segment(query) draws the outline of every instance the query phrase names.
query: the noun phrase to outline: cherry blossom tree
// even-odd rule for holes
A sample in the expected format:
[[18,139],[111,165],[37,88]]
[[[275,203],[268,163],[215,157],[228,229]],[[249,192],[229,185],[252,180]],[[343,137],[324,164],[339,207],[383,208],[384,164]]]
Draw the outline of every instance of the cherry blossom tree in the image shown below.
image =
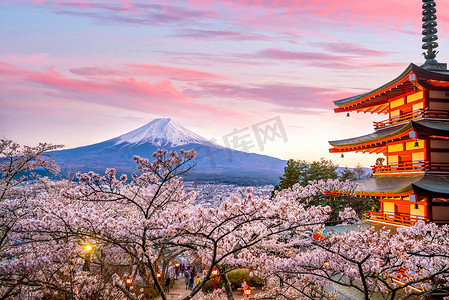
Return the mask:
[[[421,220],[413,227],[401,229],[394,233],[387,229],[363,228],[342,234],[338,233],[331,233],[325,238],[310,238],[308,248],[304,248],[304,240],[298,241],[289,248],[289,253],[283,255],[271,255],[257,262],[261,265],[267,266],[259,271],[271,276],[276,275],[286,280],[284,287],[279,287],[269,292],[273,295],[282,295],[288,298],[309,298],[316,294],[326,298],[341,287],[358,292],[361,298],[368,299],[405,299],[412,296],[423,296],[448,286],[449,281],[449,227],[445,225],[440,227],[434,224],[426,224]],[[351,212],[346,211],[347,216],[351,217]]]
[[[40,176],[34,171],[39,170],[46,171],[55,174],[60,170],[53,160],[46,152],[59,148],[62,145],[54,145],[42,143],[35,147],[22,146],[10,140],[2,139],[0,141],[0,259],[4,260],[10,258],[15,247],[16,241],[11,236],[18,222],[26,215],[27,211],[28,201],[34,197],[39,191],[25,186],[32,180],[39,180]],[[0,297],[4,298],[16,293],[16,289],[22,278],[20,275],[17,281],[7,273],[2,272],[4,268],[0,268]]]
[[[195,151],[170,152],[158,149],[151,160],[134,156],[138,171],[129,178],[125,175],[117,175],[116,169],[107,169],[104,175],[91,172],[77,174],[77,183],[69,180],[53,181],[42,179],[31,186],[7,179],[2,184],[4,195],[0,203],[2,211],[13,214],[15,220],[9,226],[1,252],[3,260],[0,266],[0,297],[21,299],[47,297],[70,299],[143,299],[147,297],[147,291],[153,284],[163,299],[168,299],[156,274],[176,254],[188,251],[199,258],[208,271],[205,279],[183,299],[190,299],[200,292],[206,281],[212,277],[211,271],[218,267],[221,277],[236,267],[252,268],[258,276],[283,279],[284,285],[270,290],[267,294],[295,299],[319,297],[330,297],[333,291],[328,288],[331,284],[355,289],[367,299],[380,294],[391,300],[398,295],[427,294],[447,284],[448,270],[448,227],[419,223],[414,227],[393,232],[366,228],[343,234],[328,234],[326,238],[320,238],[332,209],[328,206],[317,205],[316,199],[332,198],[332,191],[346,191],[349,195],[354,188],[353,183],[334,180],[311,182],[306,188],[296,185],[289,189],[278,191],[271,198],[254,196],[251,188],[244,189],[224,200],[217,207],[205,207],[197,204],[195,192],[186,193],[181,176],[194,167]],[[51,160],[44,159],[46,145],[30,162],[40,162],[22,170],[40,167],[57,170]],[[211,299],[233,298],[228,289],[204,297]],[[4,151],[5,161],[24,159],[19,152]],[[351,220],[355,218],[355,212],[349,208],[339,212],[342,219]],[[3,178],[12,178],[7,171]],[[126,283],[125,278],[133,281]]]

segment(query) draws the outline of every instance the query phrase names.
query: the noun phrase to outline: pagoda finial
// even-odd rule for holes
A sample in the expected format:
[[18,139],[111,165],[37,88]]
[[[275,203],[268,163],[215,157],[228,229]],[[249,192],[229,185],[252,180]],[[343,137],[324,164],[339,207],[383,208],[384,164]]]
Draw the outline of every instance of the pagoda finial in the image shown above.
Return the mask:
[[423,11],[422,13],[423,17],[422,19],[423,23],[422,27],[423,29],[422,33],[424,36],[422,39],[423,44],[421,48],[428,51],[423,53],[426,60],[424,65],[421,67],[428,69],[441,69],[445,70],[447,67],[447,65],[438,63],[436,59],[435,60],[438,51],[434,50],[438,47],[438,43],[435,41],[439,39],[436,33],[438,32],[436,27],[437,25],[436,18],[437,20],[436,11],[436,5],[435,1],[431,0],[422,0],[423,4],[422,7]]
[[437,52],[438,51],[432,50],[438,47],[438,43],[434,41],[438,40],[437,31],[437,23],[435,20],[437,19],[436,12],[436,5],[435,1],[431,0],[421,0],[425,3],[422,5],[423,11],[422,13],[423,17],[422,19],[423,23],[422,28],[425,29],[421,32],[424,36],[422,39],[423,42],[422,49],[427,50],[427,53],[423,53],[427,61],[428,60],[435,60]]

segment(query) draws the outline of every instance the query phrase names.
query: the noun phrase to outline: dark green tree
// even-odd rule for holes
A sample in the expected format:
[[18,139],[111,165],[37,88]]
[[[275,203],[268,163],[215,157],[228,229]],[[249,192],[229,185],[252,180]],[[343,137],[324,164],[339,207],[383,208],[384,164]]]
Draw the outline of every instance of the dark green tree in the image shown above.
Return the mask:
[[[275,186],[275,190],[280,190],[290,188],[298,182],[302,187],[308,185],[310,181],[318,180],[337,179],[344,181],[348,180],[352,181],[366,178],[370,175],[359,163],[354,169],[344,168],[339,177],[337,170],[338,166],[331,162],[333,161],[322,158],[320,160],[309,163],[305,161],[290,159],[284,169],[284,174],[280,178],[279,185]],[[351,206],[357,213],[361,219],[365,211],[375,209],[377,200],[368,198],[354,197],[346,195],[322,195],[313,199],[309,199],[307,205],[327,205],[331,206],[333,210],[330,221],[336,221],[338,218],[338,213],[345,207]]]
[[338,177],[337,169],[338,165],[333,164],[331,160],[326,160],[323,158],[321,158],[320,161],[313,161],[312,163],[308,163],[305,161],[301,161],[299,164],[300,173],[299,176],[299,182],[301,186],[305,186],[309,184],[310,181],[318,180],[337,179]]
[[279,177],[280,180],[278,185],[275,186],[275,190],[280,190],[292,187],[294,184],[298,183],[302,186],[308,185],[310,181],[319,180],[336,179],[338,178],[338,174],[336,170],[338,166],[332,163],[332,161],[321,158],[320,161],[314,161],[311,163],[304,161],[289,159],[285,167],[283,176]]
[[299,161],[296,161],[290,158],[287,162],[286,166],[284,168],[284,174],[280,177],[279,178],[279,184],[275,186],[275,190],[281,190],[292,187],[294,184],[298,183],[300,174],[299,163]]

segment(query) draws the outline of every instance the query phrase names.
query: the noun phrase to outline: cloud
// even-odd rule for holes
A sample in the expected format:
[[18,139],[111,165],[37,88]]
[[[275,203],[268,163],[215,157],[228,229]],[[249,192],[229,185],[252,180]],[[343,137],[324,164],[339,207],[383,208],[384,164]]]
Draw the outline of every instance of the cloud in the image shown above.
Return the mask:
[[[145,26],[150,25],[162,26],[180,24],[199,26],[197,28],[208,28],[204,26],[218,20],[223,24],[229,24],[243,28],[264,28],[278,33],[283,31],[287,28],[293,28],[307,35],[314,34],[323,34],[322,29],[327,26],[331,31],[339,28],[360,27],[377,32],[384,30],[398,30],[406,27],[417,28],[421,22],[421,6],[419,2],[411,3],[401,0],[354,1],[340,0],[326,0],[324,4],[323,0],[277,0],[265,1],[243,0],[184,0],[176,1],[176,6],[162,1],[150,3],[143,0],[109,1],[82,1],[60,0],[55,2],[45,1],[31,1],[35,5],[45,8],[59,14],[66,14],[90,18],[95,21]],[[440,28],[449,29],[449,6],[437,1],[437,11]],[[209,37],[222,38],[225,36],[211,32]],[[25,4],[31,2],[23,0],[14,0]],[[189,32],[182,28],[180,34]],[[232,39],[237,37],[229,34],[227,37]]]
[[183,23],[195,24],[204,19],[213,19],[216,15],[209,11],[205,11],[200,9],[166,4],[149,3],[145,1],[126,1],[122,2],[118,1],[102,2],[64,1],[58,1],[55,3],[45,3],[44,6],[58,14],[70,15],[84,17],[99,21],[106,23],[118,23],[132,25],[154,25],[163,26],[169,24],[185,24]]
[[228,110],[195,102],[177,88],[168,80],[164,80],[153,83],[132,78],[75,79],[68,77],[52,69],[44,71],[34,71],[23,69],[7,63],[0,62],[0,89],[7,90],[11,99],[22,98],[26,101],[31,101],[35,102],[42,98],[48,99],[48,97],[65,101],[96,103],[108,106],[152,113],[160,112],[166,114],[182,112],[186,114],[195,115],[201,113],[219,114],[225,117],[236,113]]
[[[296,61],[315,67],[322,67],[332,69],[337,69],[343,71],[349,71],[370,68],[392,68],[403,67],[403,63],[399,62],[386,62],[383,60],[371,60],[366,58],[366,56],[356,56],[350,51],[347,52],[351,55],[344,55],[330,54],[323,52],[317,52],[291,51],[273,48],[269,48],[260,51],[250,56],[261,58],[279,60],[287,60]],[[358,50],[359,52],[364,50]]]
[[126,64],[125,66],[119,69],[104,68],[98,67],[92,67],[74,68],[70,69],[70,72],[77,75],[89,77],[94,77],[98,76],[102,77],[107,76],[144,76],[152,78],[163,78],[167,80],[174,80],[190,82],[191,81],[198,81],[220,79],[225,79],[227,77],[209,72],[205,72],[192,69],[180,68],[161,65],[139,64]]
[[91,76],[111,76],[124,75],[124,72],[107,68],[93,67],[85,67],[81,68],[74,68],[70,69],[70,72],[77,75],[90,77]]
[[329,42],[313,43],[313,45],[320,47],[330,52],[361,56],[368,57],[372,56],[377,57],[381,57],[386,56],[395,52],[387,51],[381,51],[367,48],[360,44],[341,41],[337,42]]
[[266,35],[240,31],[220,30],[215,30],[193,29],[185,29],[180,31],[174,36],[181,37],[188,37],[196,39],[214,40],[221,39],[240,41],[273,41],[273,38]]
[[[197,83],[198,89],[185,90],[184,93],[192,97],[199,97],[203,98],[214,97],[218,97],[230,99],[239,99],[247,101],[253,101],[263,103],[268,103],[272,105],[285,108],[301,110],[308,109],[324,109],[328,110],[333,108],[333,104],[332,100],[344,98],[349,94],[340,91],[328,88],[321,88],[297,85],[277,84],[256,84],[244,86],[240,85],[220,84]],[[295,113],[295,111],[290,111],[290,113]]]
[[49,57],[48,53],[38,53],[26,54],[12,53],[8,53],[0,56],[0,61],[8,61],[15,64],[18,64],[30,66],[40,66],[47,65],[53,62],[53,60],[49,58]]
[[128,64],[128,66],[132,68],[134,72],[138,72],[143,75],[146,74],[156,74],[161,76],[165,76],[169,78],[174,80],[189,81],[197,81],[217,79],[224,79],[227,77],[209,72],[206,72],[190,69],[172,67],[159,65],[139,64]]

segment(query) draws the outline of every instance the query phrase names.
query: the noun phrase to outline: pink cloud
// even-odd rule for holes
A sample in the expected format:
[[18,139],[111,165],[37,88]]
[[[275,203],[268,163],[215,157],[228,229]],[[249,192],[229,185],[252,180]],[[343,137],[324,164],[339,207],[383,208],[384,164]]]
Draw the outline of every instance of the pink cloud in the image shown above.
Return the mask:
[[0,61],[8,61],[15,64],[18,64],[30,66],[40,66],[47,65],[53,62],[53,60],[49,58],[49,57],[48,53],[42,53],[24,54],[20,54],[17,53],[13,54],[4,54],[0,56]]
[[173,23],[188,23],[192,24],[197,22],[202,19],[213,19],[217,15],[210,11],[206,11],[199,9],[202,7],[196,7],[192,8],[165,4],[155,4],[144,1],[107,2],[58,1],[55,3],[45,3],[45,6],[59,14],[71,15],[85,17],[109,23],[125,23],[135,25],[163,25]]
[[9,91],[10,98],[21,98],[25,90],[27,95],[24,101],[38,101],[42,97],[50,97],[65,101],[86,102],[152,113],[160,112],[166,115],[182,113],[184,115],[211,114],[218,114],[225,118],[236,115],[236,112],[194,102],[184,93],[180,91],[168,80],[151,83],[133,78],[107,79],[89,79],[83,80],[70,78],[52,69],[42,72],[22,69],[10,64],[0,62],[0,89]]
[[321,88],[297,85],[277,84],[257,84],[244,86],[240,85],[200,83],[196,85],[201,88],[197,90],[186,90],[185,93],[191,97],[200,97],[204,98],[215,97],[220,97],[230,99],[239,99],[250,100],[265,103],[269,103],[276,106],[290,109],[289,113],[297,113],[306,109],[333,109],[333,102],[329,99],[338,99],[347,97],[350,94],[329,88]]
[[120,71],[106,68],[94,67],[85,67],[81,68],[76,68],[70,69],[70,72],[77,75],[86,76],[111,76],[124,75],[124,73]]
[[169,77],[170,79],[186,81],[197,81],[217,79],[225,79],[226,77],[224,76],[208,72],[199,71],[190,69],[180,68],[165,66],[158,65],[140,64],[129,64],[128,66],[132,68],[133,72],[137,71],[141,74],[146,75],[155,75],[153,74]]
[[50,87],[63,92],[102,94],[107,94],[111,93],[136,95],[141,96],[146,96],[154,99],[177,100],[185,100],[188,98],[177,90],[167,81],[163,81],[155,84],[151,84],[147,82],[140,82],[133,78],[116,80],[102,81],[92,81],[75,79],[69,78],[59,73],[52,69],[48,69],[47,72],[40,72],[21,69],[10,64],[4,63],[0,63],[0,74],[18,78],[25,82],[37,84],[43,87]]
[[[365,57],[358,57],[349,51],[347,52],[353,55],[343,55],[329,54],[322,52],[314,52],[292,51],[271,48],[263,50],[253,55],[253,57],[266,58],[264,59],[287,60],[298,61],[316,67],[323,67],[331,69],[336,69],[348,71],[353,70],[364,69],[368,67],[373,68],[392,68],[403,67],[405,63],[395,62],[387,62],[366,59]],[[357,50],[353,51],[357,53]]]
[[127,64],[124,69],[116,70],[108,68],[92,67],[76,68],[70,69],[70,72],[74,74],[88,77],[103,76],[129,76],[134,75],[145,76],[154,78],[156,77],[160,77],[171,80],[186,81],[198,81],[220,79],[225,79],[227,77],[217,74],[190,69],[173,67],[160,65],[140,64]]
[[371,56],[379,57],[386,56],[394,52],[389,51],[381,51],[367,48],[360,44],[355,43],[351,43],[343,41],[336,42],[330,42],[314,43],[314,45],[322,48],[328,51],[336,53],[342,53],[350,55],[355,55],[368,57]]
[[[370,28],[375,31],[390,29],[400,29],[406,26],[414,27],[420,23],[421,3],[417,2],[411,3],[401,0],[354,1],[340,0],[285,0],[265,1],[243,0],[193,0],[177,1],[175,5],[150,3],[142,0],[105,2],[101,1],[67,1],[61,0],[53,3],[46,1],[32,1],[36,5],[42,6],[61,14],[69,14],[82,16],[106,22],[150,25],[183,24],[199,24],[203,21],[224,20],[224,24],[231,24],[246,27],[270,28],[278,33],[286,28],[296,27],[298,32],[302,28],[307,28],[304,33],[318,32],[316,27],[312,26],[313,22],[320,23],[321,26],[328,26],[351,27],[356,25]],[[449,6],[442,2],[437,2],[437,13],[439,17],[439,25],[447,30],[449,26]],[[25,3],[30,1],[18,0]],[[236,36],[227,36],[231,39]]]
[[272,41],[274,38],[262,34],[246,33],[239,31],[218,30],[190,29],[186,29],[181,31],[174,36],[183,37],[190,37],[196,39],[214,40],[219,39],[223,39],[241,41]]
[[291,51],[284,50],[272,48],[271,49],[267,49],[260,51],[258,55],[267,58],[272,58],[284,60],[292,60],[315,61],[326,61],[345,62],[349,62],[350,58],[346,56],[328,55],[330,54],[315,52]]

